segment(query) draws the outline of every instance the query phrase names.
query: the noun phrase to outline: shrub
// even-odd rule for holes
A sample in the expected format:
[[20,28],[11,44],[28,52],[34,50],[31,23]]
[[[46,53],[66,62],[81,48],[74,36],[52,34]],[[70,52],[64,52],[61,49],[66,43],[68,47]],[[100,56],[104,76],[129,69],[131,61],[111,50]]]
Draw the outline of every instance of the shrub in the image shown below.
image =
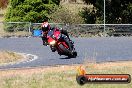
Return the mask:
[[84,8],[80,13],[80,15],[84,18],[85,22],[89,24],[92,24],[99,23],[97,24],[101,23],[99,24],[103,23],[104,18],[103,20],[104,13],[103,15],[104,11],[104,1],[102,0],[82,0],[87,4],[92,4],[93,5],[93,9],[91,10],[88,8]]
[[54,13],[50,15],[51,21],[51,22],[62,23],[76,24],[80,24],[85,22],[84,21],[81,16],[77,13],[74,13],[67,9],[68,8],[63,7],[59,7]]

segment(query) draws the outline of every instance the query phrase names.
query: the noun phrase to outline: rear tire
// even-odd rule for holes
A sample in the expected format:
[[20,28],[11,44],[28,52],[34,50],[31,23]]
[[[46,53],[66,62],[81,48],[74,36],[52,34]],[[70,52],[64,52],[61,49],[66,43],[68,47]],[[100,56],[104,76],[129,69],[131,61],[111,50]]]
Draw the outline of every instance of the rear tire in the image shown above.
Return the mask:
[[77,52],[75,52],[77,51],[73,52],[73,58],[76,58],[77,56]]
[[72,53],[72,54],[67,57],[71,58],[76,58],[77,56],[77,52],[75,51],[73,52]]
[[[65,51],[65,54],[62,54],[68,56],[70,58],[76,58],[77,56],[77,51],[76,53],[75,48],[71,51],[67,50],[61,43],[59,46],[61,49],[61,50]],[[67,54],[66,55],[66,53],[67,53]]]

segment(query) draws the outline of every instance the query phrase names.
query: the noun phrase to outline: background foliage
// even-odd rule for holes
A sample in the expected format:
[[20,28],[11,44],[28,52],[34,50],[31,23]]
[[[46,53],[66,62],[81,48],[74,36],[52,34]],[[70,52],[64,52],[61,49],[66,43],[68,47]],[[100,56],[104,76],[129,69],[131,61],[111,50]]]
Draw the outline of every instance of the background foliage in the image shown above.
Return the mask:
[[[93,8],[91,9],[88,7],[83,8],[82,11],[81,11],[77,13],[73,13],[68,9],[61,6],[60,3],[61,0],[0,0],[0,8],[5,8],[8,4],[8,9],[6,14],[5,17],[5,21],[9,22],[9,21],[34,22],[42,22],[44,18],[50,18],[50,22],[65,23],[84,23],[93,24],[98,23],[100,24],[104,22],[103,16],[104,10],[104,1],[102,0],[82,0],[83,2],[87,4],[87,6],[92,5],[93,5]],[[120,23],[118,24],[127,23],[132,23],[132,0],[106,0],[106,9],[105,13],[106,17],[106,23],[113,24]],[[72,3],[77,3],[78,0],[69,0],[69,3],[66,4]]]
[[81,11],[81,16],[84,18],[85,22],[89,24],[93,24],[98,23],[99,24],[103,23],[104,19],[103,21],[104,15],[103,17],[104,13],[104,1],[102,0],[82,0],[87,4],[92,4],[93,5],[93,9],[91,10],[90,11],[87,7],[83,9],[82,13]]
[[106,0],[106,23],[113,24],[117,24],[115,23],[123,24],[121,23],[126,24],[132,23],[132,0]]
[[60,0],[10,0],[9,3],[7,12],[5,16],[5,21],[9,22],[10,21],[14,21],[29,22],[38,23],[42,22],[45,18],[49,18],[50,20],[50,22],[65,23],[75,23],[73,24],[80,23],[88,23],[92,24],[97,23],[103,23],[103,1],[101,0],[82,0],[87,4],[91,4],[93,5],[93,9],[92,10],[87,7],[86,7],[81,11],[77,13],[73,13],[69,10],[67,8],[63,8],[63,7],[58,4],[60,4]]
[[46,18],[50,18],[48,17],[49,15],[49,14],[53,13],[58,6],[60,2],[59,0],[10,0],[7,13],[6,12],[5,20],[8,21],[17,21],[26,22],[24,21],[29,22],[34,22],[34,23],[38,22],[38,23],[43,21]]
[[8,0],[0,0],[0,8],[6,8],[8,4]]
[[69,6],[63,6],[61,5],[55,12],[50,15],[51,22],[59,23],[63,23],[76,24],[80,24],[85,23],[83,18],[79,15],[79,10],[75,11],[73,11],[74,8],[78,8],[76,7],[71,7],[71,9],[70,11],[67,7]]

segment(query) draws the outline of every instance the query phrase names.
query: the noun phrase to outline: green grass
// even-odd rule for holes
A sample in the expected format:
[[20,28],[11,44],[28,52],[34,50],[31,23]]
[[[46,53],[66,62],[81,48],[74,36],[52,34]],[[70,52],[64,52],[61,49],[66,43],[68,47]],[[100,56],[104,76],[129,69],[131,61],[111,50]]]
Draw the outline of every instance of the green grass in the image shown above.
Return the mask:
[[[0,87],[3,88],[130,88],[132,87],[132,83],[126,84],[86,84],[82,86],[78,85],[76,81],[76,76],[77,72],[75,68],[79,67],[77,66],[75,66],[74,69],[64,70],[66,69],[64,66],[63,70],[59,70],[63,68],[61,67],[54,67],[57,69],[52,68],[48,68],[53,70],[49,71],[46,71],[48,70],[44,68],[30,69],[22,70],[4,71],[0,72],[1,77],[0,80]],[[96,64],[89,64],[86,69],[88,74],[128,74],[132,75],[132,65],[130,66],[129,67],[130,63],[126,64],[128,65],[122,65],[122,63],[119,65],[118,63],[117,66],[112,65]],[[8,74],[11,72],[11,75]],[[120,66],[121,65],[123,66]],[[70,66],[69,67],[70,69]],[[99,67],[100,66],[102,67]]]

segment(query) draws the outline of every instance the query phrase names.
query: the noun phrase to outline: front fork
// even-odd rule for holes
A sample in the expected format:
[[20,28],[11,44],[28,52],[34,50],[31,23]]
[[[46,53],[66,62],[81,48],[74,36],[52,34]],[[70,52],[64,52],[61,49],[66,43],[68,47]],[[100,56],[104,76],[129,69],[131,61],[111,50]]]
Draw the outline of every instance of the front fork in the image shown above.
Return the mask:
[[53,52],[57,51],[56,50],[55,46],[50,45],[50,47],[52,51]]

